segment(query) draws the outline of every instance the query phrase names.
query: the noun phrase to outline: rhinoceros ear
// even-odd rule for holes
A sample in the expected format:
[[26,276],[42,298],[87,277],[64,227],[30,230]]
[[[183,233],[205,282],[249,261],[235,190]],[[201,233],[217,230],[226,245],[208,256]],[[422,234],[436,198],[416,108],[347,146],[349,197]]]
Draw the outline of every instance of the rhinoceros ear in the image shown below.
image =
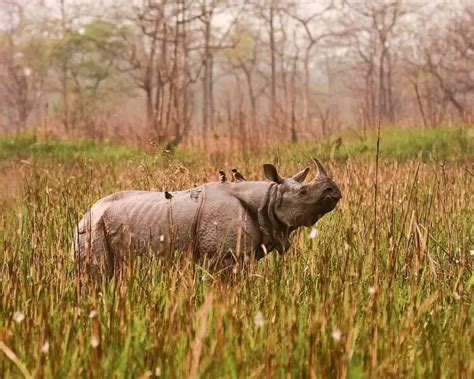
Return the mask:
[[305,169],[299,172],[291,178],[300,183],[303,183],[310,169],[311,168],[307,167]]
[[281,177],[279,175],[276,168],[273,165],[269,164],[264,164],[263,167],[264,167],[264,171],[266,178],[270,180],[279,184],[283,181]]

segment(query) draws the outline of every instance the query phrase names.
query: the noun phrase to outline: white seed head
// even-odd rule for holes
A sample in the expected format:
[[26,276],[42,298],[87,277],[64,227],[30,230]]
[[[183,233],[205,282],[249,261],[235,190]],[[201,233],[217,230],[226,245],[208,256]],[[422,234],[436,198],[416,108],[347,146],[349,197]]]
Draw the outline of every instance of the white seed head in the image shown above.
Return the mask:
[[24,71],[24,75],[27,76],[27,77],[31,75],[32,71],[29,67],[25,67],[23,71]]
[[99,340],[98,336],[94,335],[91,338],[90,343],[91,345],[94,349],[98,347],[99,345]]
[[317,236],[318,232],[316,228],[312,228],[308,236],[311,239],[315,239]]
[[45,342],[41,348],[41,352],[45,354],[47,354],[49,351],[49,343],[50,342],[46,341]]
[[377,290],[377,288],[373,286],[372,286],[368,288],[368,294],[372,296],[376,294]]
[[161,375],[161,366],[160,368],[159,366],[155,368],[155,375],[156,377],[160,377]]
[[98,312],[96,310],[92,310],[89,315],[89,318],[93,319],[94,318],[98,316]]
[[164,235],[160,235],[159,239],[161,243],[162,242],[163,242],[165,238],[164,239]]
[[335,342],[339,342],[340,341],[342,337],[342,333],[341,330],[337,329],[335,329],[331,334],[331,336]]
[[25,316],[23,312],[19,311],[15,311],[13,314],[13,320],[18,324],[22,322],[25,318]]
[[254,322],[257,328],[261,328],[263,327],[265,322],[263,314],[260,310],[255,314],[254,318]]
[[461,297],[457,291],[454,291],[453,294],[454,299],[458,301],[462,298]]

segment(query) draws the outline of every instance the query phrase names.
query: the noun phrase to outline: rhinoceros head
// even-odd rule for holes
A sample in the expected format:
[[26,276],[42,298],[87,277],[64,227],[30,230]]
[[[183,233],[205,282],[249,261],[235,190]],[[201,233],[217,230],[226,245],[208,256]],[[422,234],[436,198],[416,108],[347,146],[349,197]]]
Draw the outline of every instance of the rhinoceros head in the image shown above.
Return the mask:
[[277,200],[274,207],[274,212],[277,218],[289,228],[296,228],[300,226],[310,226],[314,224],[325,214],[333,210],[342,196],[338,187],[327,174],[321,163],[317,159],[311,158],[316,168],[316,177],[310,182],[306,184],[303,183],[309,171],[309,167],[289,178],[281,178],[276,169],[272,164],[264,164],[265,177],[277,184]]

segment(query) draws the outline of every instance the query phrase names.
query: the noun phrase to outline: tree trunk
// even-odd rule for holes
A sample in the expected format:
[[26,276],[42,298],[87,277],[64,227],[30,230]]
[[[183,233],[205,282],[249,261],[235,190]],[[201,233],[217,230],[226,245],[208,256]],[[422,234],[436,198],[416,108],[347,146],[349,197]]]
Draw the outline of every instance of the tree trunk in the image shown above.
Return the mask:
[[[68,66],[66,61],[62,61],[62,75],[61,79],[62,91],[62,96],[64,109],[63,118],[63,126],[64,124],[66,134],[69,134],[69,105],[68,90],[69,92],[68,85]],[[65,0],[61,0],[61,17],[62,35],[64,39],[67,29],[67,24],[65,4]]]
[[271,116],[274,117],[276,108],[276,59],[274,27],[274,16],[275,4],[274,0],[272,0],[270,8],[270,18],[269,25],[270,29],[269,32],[270,42],[271,64]]
[[[386,106],[386,98],[385,75],[385,60],[386,50],[384,47],[383,49],[380,56],[379,65],[379,89],[378,93],[379,105],[379,113],[380,117],[384,117],[387,115]],[[384,41],[381,42],[384,43]]]
[[215,129],[215,109],[214,88],[214,57],[212,53],[211,54],[209,60],[209,113],[210,129],[213,130]]
[[210,25],[209,14],[207,9],[205,5],[204,6],[203,13],[205,26],[204,37],[205,41],[204,54],[204,60],[203,64],[204,68],[204,73],[202,81],[203,87],[203,107],[202,111],[203,121],[203,138],[205,143],[207,139],[208,130],[209,126],[209,99],[210,66]]

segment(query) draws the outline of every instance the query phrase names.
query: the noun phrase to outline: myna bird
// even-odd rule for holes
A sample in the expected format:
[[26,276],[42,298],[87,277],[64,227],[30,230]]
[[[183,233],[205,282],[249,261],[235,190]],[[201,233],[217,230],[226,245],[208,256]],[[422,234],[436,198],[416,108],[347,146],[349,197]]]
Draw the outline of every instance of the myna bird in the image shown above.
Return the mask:
[[219,180],[221,183],[225,183],[226,181],[226,175],[224,171],[223,170],[219,170]]
[[168,191],[165,191],[164,194],[165,194],[165,198],[168,200],[171,200],[173,198],[173,194],[172,196]]
[[246,180],[241,173],[238,172],[236,168],[232,169],[232,174],[234,181],[238,182],[245,181],[247,181]]

